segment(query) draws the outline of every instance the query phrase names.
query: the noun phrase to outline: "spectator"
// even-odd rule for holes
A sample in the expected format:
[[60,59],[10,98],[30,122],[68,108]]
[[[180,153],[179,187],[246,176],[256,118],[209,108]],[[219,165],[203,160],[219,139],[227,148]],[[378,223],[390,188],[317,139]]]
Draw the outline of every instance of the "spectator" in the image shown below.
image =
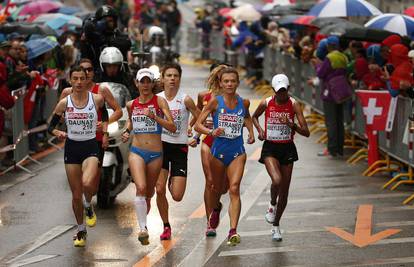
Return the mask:
[[321,97],[323,101],[323,106],[325,117],[325,122],[328,134],[328,145],[327,149],[317,154],[320,156],[327,156],[329,155],[334,157],[343,155],[344,137],[344,110],[343,103],[337,103],[333,96],[333,93],[345,90],[349,85],[346,78],[346,67],[348,63],[347,57],[343,53],[339,51],[339,38],[335,36],[331,36],[327,38],[327,46],[328,54],[322,63],[316,68],[317,76],[322,80],[322,88]]
[[[175,39],[180,27],[182,19],[180,11],[178,9],[176,0],[172,0],[169,5],[168,8],[167,15],[166,20],[167,18],[167,28],[166,26],[167,34],[167,46],[172,46],[172,40],[176,40]],[[179,44],[177,42],[175,51],[178,53]]]
[[390,75],[387,70],[388,69],[383,70],[387,73],[386,76],[390,78],[387,82],[387,87],[393,97],[397,96],[401,91],[399,90],[405,90],[410,89],[414,85],[413,72],[413,65],[408,56],[408,48],[401,44],[396,44],[391,47],[390,52],[390,63],[394,66],[394,71]]
[[28,71],[28,66],[19,62],[20,60],[21,43],[17,40],[12,41],[9,49],[9,53],[6,57],[7,72],[8,74],[7,85],[10,91],[18,89],[26,85],[29,80]]

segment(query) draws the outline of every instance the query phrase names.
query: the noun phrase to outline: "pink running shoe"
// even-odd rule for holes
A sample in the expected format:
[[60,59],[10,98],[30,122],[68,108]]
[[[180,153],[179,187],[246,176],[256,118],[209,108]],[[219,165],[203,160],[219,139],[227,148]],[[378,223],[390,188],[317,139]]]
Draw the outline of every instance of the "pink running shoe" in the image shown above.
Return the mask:
[[207,224],[207,228],[205,233],[206,237],[215,237],[216,235],[216,230],[212,228],[208,225]]
[[169,227],[164,227],[164,231],[163,232],[160,236],[160,239],[163,240],[170,240],[171,238],[171,228]]
[[219,209],[213,209],[209,217],[209,221],[208,222],[209,226],[213,229],[216,229],[218,226],[220,222],[220,213],[222,209],[222,204],[223,203],[219,202]]

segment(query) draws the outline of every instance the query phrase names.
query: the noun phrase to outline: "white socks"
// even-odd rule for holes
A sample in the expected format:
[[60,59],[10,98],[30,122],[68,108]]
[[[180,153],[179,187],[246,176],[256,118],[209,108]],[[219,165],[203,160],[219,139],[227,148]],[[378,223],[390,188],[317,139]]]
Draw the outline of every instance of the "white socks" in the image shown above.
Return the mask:
[[145,230],[147,225],[147,208],[146,197],[144,196],[136,196],[135,199],[135,206],[138,222],[141,230]]
[[83,195],[83,204],[84,208],[89,208],[91,205],[91,203],[86,201],[85,195]]
[[82,225],[78,225],[78,231],[86,231],[86,228],[85,224],[80,224]]

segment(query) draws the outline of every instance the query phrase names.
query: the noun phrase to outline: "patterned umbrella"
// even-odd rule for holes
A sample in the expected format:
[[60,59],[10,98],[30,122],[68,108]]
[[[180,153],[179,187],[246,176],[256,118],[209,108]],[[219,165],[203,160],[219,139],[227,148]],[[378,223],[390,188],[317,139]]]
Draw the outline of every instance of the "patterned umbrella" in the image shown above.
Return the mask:
[[33,17],[28,21],[41,23],[48,22],[52,21],[56,19],[60,19],[64,21],[66,25],[70,26],[74,26],[78,27],[82,26],[82,20],[79,18],[75,16],[67,15],[59,13],[46,13],[48,14],[43,14],[36,16]]
[[323,0],[314,5],[307,15],[312,15],[318,17],[338,17],[361,16],[375,16],[383,13],[373,5],[363,0]]
[[28,50],[28,58],[29,60],[37,57],[45,53],[54,49],[58,44],[57,42],[53,41],[50,38],[47,37],[39,39],[31,40],[25,43]]
[[376,17],[372,19],[365,24],[365,27],[376,29],[381,29],[400,34],[402,36],[407,36],[414,40],[414,19],[410,17],[405,15],[388,13],[389,14],[384,14]]
[[44,0],[41,0],[32,2],[29,3],[24,5],[22,9],[20,10],[19,15],[19,16],[26,15],[34,15],[39,14],[48,13],[59,10],[59,9],[64,5],[59,2],[56,2]]

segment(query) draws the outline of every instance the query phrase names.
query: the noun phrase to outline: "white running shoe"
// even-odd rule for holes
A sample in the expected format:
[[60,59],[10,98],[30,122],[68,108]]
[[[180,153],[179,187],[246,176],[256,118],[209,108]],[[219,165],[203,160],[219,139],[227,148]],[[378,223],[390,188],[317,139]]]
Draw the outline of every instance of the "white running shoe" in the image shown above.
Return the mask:
[[282,241],[282,237],[281,233],[280,228],[279,226],[273,226],[272,231],[271,229],[272,236],[272,240],[275,241],[279,242]]
[[276,216],[276,206],[272,206],[270,203],[269,206],[267,210],[265,215],[265,219],[269,224],[273,224],[274,221]]

